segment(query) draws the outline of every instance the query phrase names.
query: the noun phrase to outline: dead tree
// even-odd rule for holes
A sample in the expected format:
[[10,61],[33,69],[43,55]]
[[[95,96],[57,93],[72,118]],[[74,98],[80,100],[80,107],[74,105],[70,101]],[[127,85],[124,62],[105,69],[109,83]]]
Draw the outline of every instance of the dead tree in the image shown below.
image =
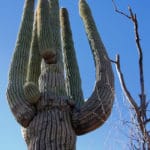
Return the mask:
[[150,122],[150,116],[148,113],[149,102],[148,101],[146,98],[144,80],[143,59],[143,52],[140,41],[140,37],[138,29],[138,22],[136,14],[135,15],[130,7],[128,7],[129,13],[129,15],[118,9],[116,3],[112,0],[114,7],[115,11],[120,14],[131,20],[131,23],[132,21],[134,27],[135,41],[138,53],[138,61],[139,71],[140,83],[140,87],[141,91],[139,95],[140,103],[138,103],[138,100],[134,99],[132,95],[128,89],[126,84],[125,81],[124,76],[121,69],[120,60],[120,56],[118,55],[117,54],[116,61],[113,61],[115,64],[121,86],[126,98],[128,101],[133,111],[134,121],[136,121],[136,124],[132,123],[134,122],[129,121],[138,131],[139,133],[132,136],[130,136],[131,141],[130,146],[134,149],[140,149],[145,150],[150,149],[150,131],[148,127],[147,127]]

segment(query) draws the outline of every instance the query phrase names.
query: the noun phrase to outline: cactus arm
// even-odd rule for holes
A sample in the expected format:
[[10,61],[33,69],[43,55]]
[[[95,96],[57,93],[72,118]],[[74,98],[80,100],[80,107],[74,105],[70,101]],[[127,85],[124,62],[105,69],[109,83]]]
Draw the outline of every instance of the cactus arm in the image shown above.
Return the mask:
[[61,40],[60,27],[60,21],[59,6],[59,0],[49,0],[50,12],[50,25],[53,30],[52,31],[52,40],[55,51],[56,49],[58,64],[60,67],[63,73],[64,71],[63,59],[62,54]]
[[26,79],[27,70],[27,66],[29,54],[30,45],[31,41],[33,24],[34,12],[34,0],[26,0],[25,3],[24,11],[21,25],[20,30],[17,41],[15,50],[12,61],[9,76],[9,82],[7,90],[7,95],[9,104],[12,111],[18,122],[23,126],[28,126],[33,117],[34,117],[35,111],[34,107],[32,106],[26,101],[23,88],[24,83]]
[[[59,4],[58,0],[49,0],[50,12],[50,23],[52,30],[53,28],[52,33],[52,40],[54,47],[56,50],[56,51],[61,49],[61,43],[60,32],[60,28],[59,13]],[[60,51],[59,53],[61,53]]]
[[62,31],[62,39],[64,55],[65,68],[66,74],[66,90],[69,97],[73,97],[72,98],[75,102],[76,107],[79,108],[84,102],[82,90],[81,85],[81,80],[78,66],[76,58],[75,50],[73,41],[72,36],[72,34],[70,26],[68,14],[67,9],[63,8],[62,8],[60,12],[61,27]]
[[39,50],[41,55],[44,59],[46,63],[51,64],[56,63],[56,51],[53,46],[52,37],[52,29],[50,25],[50,16],[49,18],[50,13],[50,9],[48,0],[39,0],[38,4],[37,13],[37,30],[38,36]]
[[33,26],[33,31],[32,36],[31,47],[30,51],[28,67],[26,83],[24,85],[24,91],[26,98],[31,104],[36,104],[40,97],[40,95],[38,81],[41,71],[40,66],[41,68],[41,57],[39,51],[37,35],[37,16],[35,16],[35,18]]
[[[47,94],[47,99],[51,99],[49,97],[53,95],[54,96],[66,96],[65,82],[64,75],[64,68],[62,55],[61,40],[60,30],[59,11],[59,5],[58,0],[50,0],[48,1],[49,9],[49,14],[47,13],[48,16],[50,20],[50,23],[48,27],[47,25],[47,28],[51,28],[51,42],[56,52],[57,60],[55,64],[48,64],[44,61],[42,59],[41,68],[41,74],[39,78],[39,88],[40,92],[44,95],[45,92],[49,94]],[[37,13],[38,19],[40,14],[38,13],[38,15]],[[37,10],[37,12],[39,8],[38,6]],[[47,78],[47,82],[46,80]]]
[[94,21],[89,7],[85,0],[80,0],[79,3],[80,14],[82,19],[83,20],[87,35],[92,51],[95,63],[96,71],[96,84],[93,92],[91,96],[87,101],[80,109],[80,110],[74,112],[73,115],[72,120],[74,129],[76,133],[76,134],[80,135],[88,132],[93,130],[97,128],[104,123],[107,119],[111,112],[112,107],[114,98],[114,78],[112,69],[111,64],[107,55],[107,53],[98,33],[96,26]]
[[27,79],[28,82],[34,82],[38,87],[38,81],[40,73],[41,73],[41,68],[40,70],[41,64],[41,57],[39,51],[38,43],[37,34],[37,16],[35,16],[35,18],[33,26],[33,34],[31,44],[31,48],[30,53],[28,66]]

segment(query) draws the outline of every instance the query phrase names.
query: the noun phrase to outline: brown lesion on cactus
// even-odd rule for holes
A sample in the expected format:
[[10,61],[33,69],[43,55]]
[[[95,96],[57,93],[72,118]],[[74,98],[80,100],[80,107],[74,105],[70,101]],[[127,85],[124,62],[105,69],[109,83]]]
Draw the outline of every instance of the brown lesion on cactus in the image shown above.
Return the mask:
[[57,58],[56,53],[52,52],[54,53],[50,52],[48,51],[50,50],[43,50],[45,51],[41,54],[47,64],[56,64],[57,62]]

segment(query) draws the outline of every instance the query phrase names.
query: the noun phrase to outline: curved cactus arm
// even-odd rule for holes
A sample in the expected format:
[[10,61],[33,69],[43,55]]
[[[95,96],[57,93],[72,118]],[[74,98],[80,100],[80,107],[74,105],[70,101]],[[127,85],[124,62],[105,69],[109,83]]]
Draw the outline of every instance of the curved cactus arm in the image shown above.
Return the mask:
[[53,46],[52,37],[52,30],[50,22],[50,9],[48,0],[39,0],[38,4],[37,13],[37,30],[38,36],[39,50],[41,55],[44,59],[46,63],[51,64],[56,63],[56,51]]
[[38,81],[41,71],[41,57],[39,51],[37,35],[37,16],[35,16],[33,28],[32,38],[31,45],[29,60],[27,74],[26,82],[24,86],[24,92],[26,96],[26,99],[32,104],[37,103],[38,99],[39,101],[40,95]]
[[35,112],[35,110],[33,106],[32,106],[26,101],[23,88],[24,83],[25,83],[27,71],[27,66],[28,62],[29,52],[31,41],[33,25],[34,11],[34,0],[26,0],[25,3],[24,11],[23,15],[22,22],[16,45],[16,46],[12,61],[9,76],[9,82],[7,90],[7,95],[9,104],[12,111],[17,120],[21,125],[25,127],[28,126],[28,125],[34,116]]
[[74,111],[72,119],[73,126],[76,132],[76,134],[80,135],[88,132],[97,128],[104,123],[107,119],[111,112],[112,107],[114,98],[114,78],[112,68],[104,46],[101,40],[99,35],[94,21],[89,7],[85,0],[80,0],[79,3],[80,14],[83,20],[87,35],[92,51],[95,63],[96,69],[96,84],[93,92],[91,96],[83,106],[78,111]]
[[72,98],[75,102],[76,107],[79,108],[84,102],[82,90],[81,84],[81,80],[78,66],[76,58],[75,50],[73,41],[72,37],[72,33],[71,31],[69,19],[67,9],[63,8],[60,11],[60,18],[61,22],[62,36],[63,49],[64,55],[65,68],[66,74],[66,89],[68,96],[72,97]]

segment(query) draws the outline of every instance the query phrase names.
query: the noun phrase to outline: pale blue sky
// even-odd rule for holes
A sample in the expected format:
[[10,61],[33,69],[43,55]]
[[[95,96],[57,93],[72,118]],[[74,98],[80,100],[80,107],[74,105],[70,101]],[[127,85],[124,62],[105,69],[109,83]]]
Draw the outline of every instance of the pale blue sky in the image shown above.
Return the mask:
[[[2,0],[0,7],[0,49],[1,53],[0,58],[0,124],[0,150],[25,150],[27,149],[23,139],[21,135],[20,127],[12,115],[8,106],[5,95],[6,91],[8,77],[8,73],[11,59],[16,40],[24,3],[24,0],[12,0],[10,1],[6,0]],[[126,76],[126,80],[130,90],[134,94],[132,95],[138,99],[139,87],[138,89],[139,83],[137,60],[137,54],[136,47],[134,41],[133,27],[130,21],[122,16],[114,12],[111,0],[87,0],[90,6],[94,16],[97,26],[109,55],[111,59],[115,59],[116,52],[121,55],[121,60],[122,68]],[[122,104],[122,94],[116,76],[116,102],[112,114],[107,123],[97,130],[93,132],[78,138],[77,143],[77,150],[118,150],[127,149],[125,142],[125,137],[120,134],[123,127],[117,123],[123,114],[124,117],[127,112],[128,111],[124,110],[120,104]],[[92,57],[86,37],[82,22],[79,16],[78,9],[78,0],[60,0],[60,6],[68,8],[69,12],[77,56],[81,74],[83,91],[86,99],[92,92],[95,78],[93,62]],[[149,100],[150,98],[150,92],[149,88],[150,82],[150,67],[148,67],[150,63],[150,45],[149,47],[150,39],[150,21],[149,17],[150,11],[150,1],[148,0],[143,1],[141,0],[136,1],[132,0],[121,0],[123,1],[115,0],[121,9],[127,12],[127,7],[129,3],[130,5],[137,14],[139,22],[140,33],[141,37],[141,42],[143,50],[144,56],[144,65],[145,79],[146,93]],[[120,113],[121,110],[124,113]],[[115,73],[115,66],[114,71]]]

